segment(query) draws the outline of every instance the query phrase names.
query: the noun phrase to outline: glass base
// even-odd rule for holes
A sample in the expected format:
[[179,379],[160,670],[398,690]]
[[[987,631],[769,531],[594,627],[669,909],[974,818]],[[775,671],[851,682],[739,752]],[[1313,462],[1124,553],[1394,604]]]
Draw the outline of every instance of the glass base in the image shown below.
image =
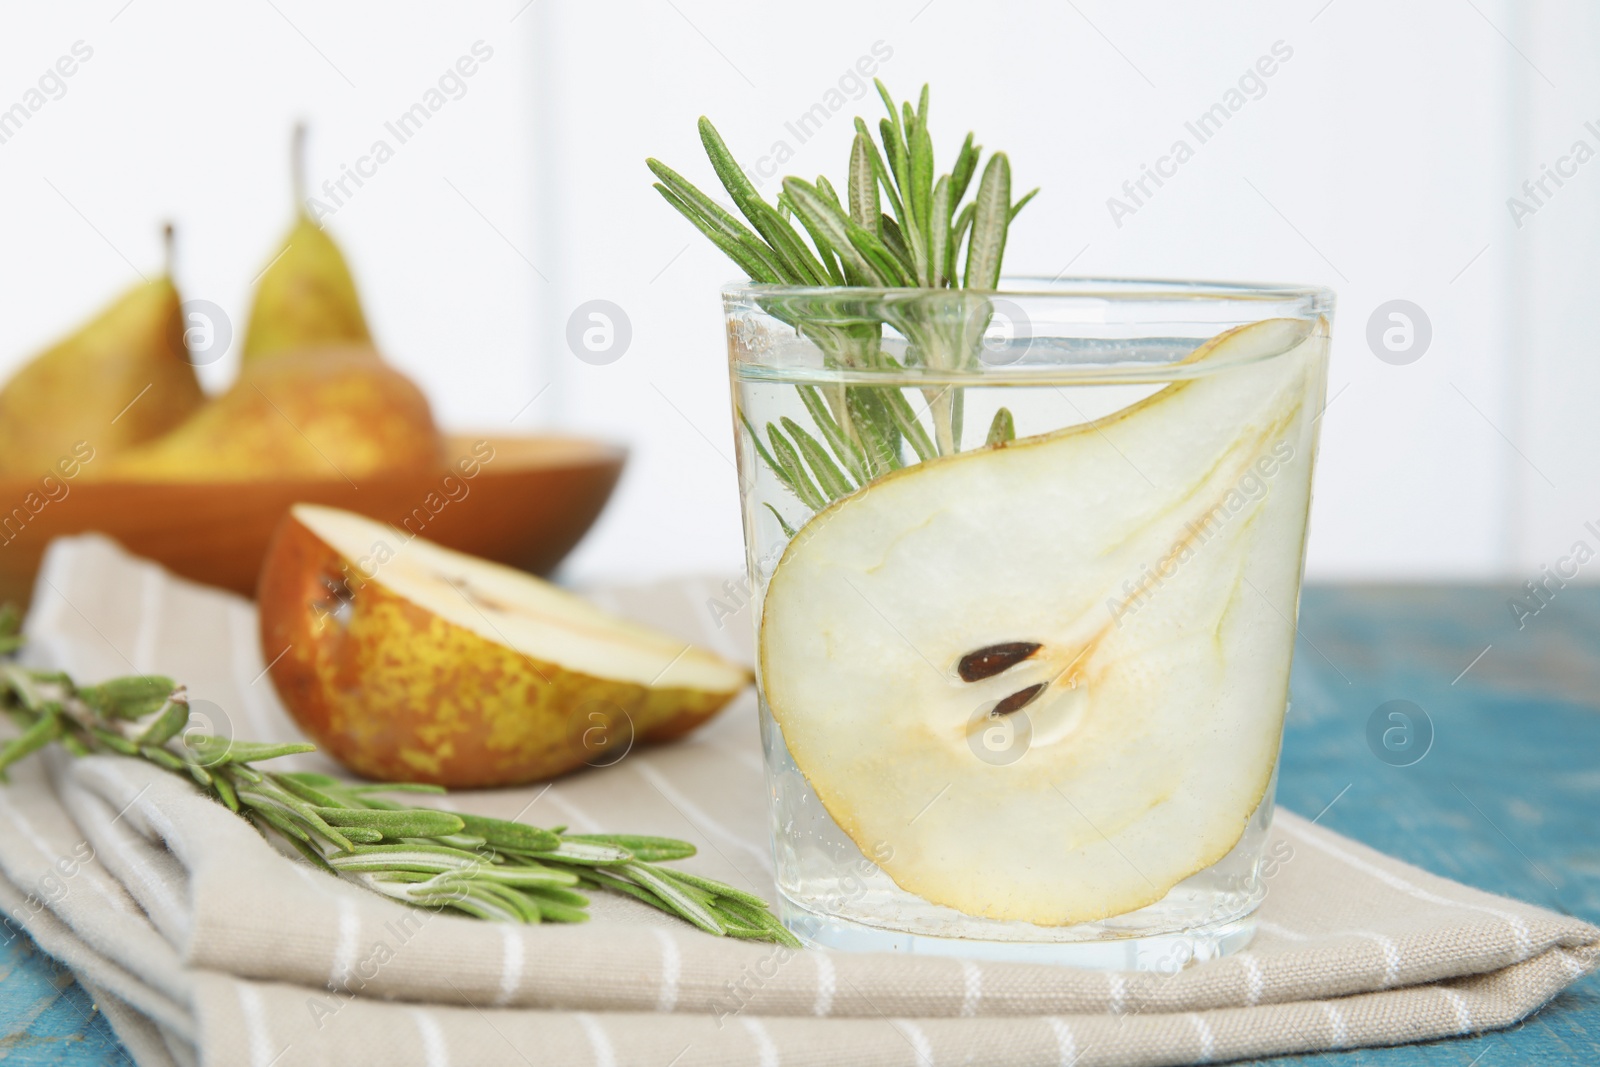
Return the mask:
[[[1045,964],[1099,970],[1151,971],[1171,974],[1198,963],[1221,958],[1245,949],[1253,939],[1257,925],[1254,913],[1174,933],[1106,939],[1105,930],[1094,930],[1095,940],[1014,941],[932,936],[879,927],[813,911],[780,894],[778,917],[807,947],[856,952],[884,952],[1008,962]],[[1071,936],[1070,928],[1061,933]]]

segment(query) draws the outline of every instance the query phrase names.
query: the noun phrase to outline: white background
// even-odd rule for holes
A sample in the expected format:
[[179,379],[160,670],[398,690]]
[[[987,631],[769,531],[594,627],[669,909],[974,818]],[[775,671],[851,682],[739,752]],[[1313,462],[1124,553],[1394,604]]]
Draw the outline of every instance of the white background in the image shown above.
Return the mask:
[[[655,154],[710,187],[693,120],[709,113],[747,165],[781,138],[799,150],[784,173],[841,173],[856,112],[877,123],[878,101],[863,95],[803,146],[785,129],[879,41],[891,54],[879,71],[901,97],[932,80],[934,129],[943,167],[966,130],[1010,154],[1019,187],[1045,187],[1012,231],[1007,273],[1204,277],[1326,283],[1340,296],[1310,551],[1311,576],[1326,579],[1534,578],[1599,519],[1600,358],[1589,323],[1600,255],[1600,160],[1587,163],[1517,228],[1505,201],[1582,138],[1599,149],[1600,14],[1575,0],[1522,5],[1506,0],[1317,0],[1233,5],[822,0],[802,7],[693,0],[528,0],[458,5],[113,2],[0,12],[0,110],[12,105],[78,40],[95,54],[0,150],[0,375],[159,263],[159,221],[180,225],[179,279],[187,294],[223,305],[241,332],[250,287],[289,222],[288,130],[298,116],[312,121],[311,191],[358,157],[480,39],[494,57],[325,224],[349,251],[382,350],[427,388],[441,422],[455,428],[560,427],[628,442],[634,454],[617,497],[567,569],[581,579],[737,569],[740,539],[717,285],[737,273],[652,192],[642,159]],[[1158,157],[1279,40],[1294,54],[1147,204],[1116,226],[1105,202]],[[580,363],[565,342],[568,315],[590,298],[620,304],[633,327],[626,355],[606,367]],[[1364,337],[1372,310],[1397,297],[1418,303],[1432,322],[1432,347],[1406,367],[1377,360]],[[205,370],[209,388],[227,383],[233,356]]]

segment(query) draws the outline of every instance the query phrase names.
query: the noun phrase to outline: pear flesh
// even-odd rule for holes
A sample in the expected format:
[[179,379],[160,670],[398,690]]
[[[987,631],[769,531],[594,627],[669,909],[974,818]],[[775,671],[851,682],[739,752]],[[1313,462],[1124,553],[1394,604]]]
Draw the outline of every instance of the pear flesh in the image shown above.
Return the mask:
[[750,683],[750,671],[673,637],[604,613],[573,594],[531,575],[444,548],[393,527],[346,511],[300,503],[284,520],[265,561],[258,593],[263,651],[274,683],[292,715],[320,745],[357,772],[383,780],[432,782],[454,788],[497,787],[548,777],[585,766],[608,766],[627,756],[633,745],[675,740],[714,715]]
[[163,434],[184,421],[204,403],[204,395],[185,351],[180,297],[170,279],[163,277],[133,288],[86,325],[28,363],[0,389],[0,476],[38,478],[75,453],[75,446],[83,441],[101,461]]
[[1214,337],[1185,361],[1219,368],[1176,383],[1097,422],[930,461],[889,474],[819,513],[791,540],[768,586],[759,638],[763,693],[791,755],[833,819],[904,890],[970,915],[1053,927],[1102,919],[1147,906],[1230,851],[1266,793],[1276,762],[1286,701],[1314,440],[1314,413],[1324,378],[1326,324],[1269,319]]

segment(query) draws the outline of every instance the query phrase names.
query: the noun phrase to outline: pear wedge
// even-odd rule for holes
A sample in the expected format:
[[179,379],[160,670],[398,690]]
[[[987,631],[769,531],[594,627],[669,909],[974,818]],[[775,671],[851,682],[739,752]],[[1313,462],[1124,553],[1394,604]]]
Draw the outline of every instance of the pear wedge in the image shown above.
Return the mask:
[[324,748],[357,772],[387,780],[432,782],[454,788],[498,787],[549,777],[584,766],[610,766],[638,744],[675,740],[714,715],[751,682],[748,670],[703,649],[603,612],[567,591],[528,574],[435,545],[395,527],[338,509],[299,504],[284,517],[264,563],[258,594],[263,655],[278,693],[298,723]]
[[1314,442],[1314,412],[1325,376],[1326,323],[1268,320],[1227,332],[1201,346],[1188,361],[1217,369],[1183,380],[1097,422],[933,460],[886,475],[817,514],[790,542],[767,587],[759,639],[763,694],[793,759],[837,824],[905,890],[970,915],[1056,926],[1101,919],[1144,907],[1228,853],[1262,800],[1276,764],[1286,699]]
[[86,442],[100,462],[178,426],[204,402],[204,395],[184,349],[180,297],[170,278],[164,275],[127,292],[88,323],[28,363],[0,389],[0,476],[37,477],[74,452],[76,443]]

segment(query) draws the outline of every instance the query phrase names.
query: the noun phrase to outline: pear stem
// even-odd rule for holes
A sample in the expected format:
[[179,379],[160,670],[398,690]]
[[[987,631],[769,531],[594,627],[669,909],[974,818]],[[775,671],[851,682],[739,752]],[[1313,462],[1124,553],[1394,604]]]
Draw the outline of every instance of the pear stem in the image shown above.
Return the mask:
[[291,173],[292,193],[296,210],[301,211],[305,202],[305,143],[307,131],[307,125],[302,121],[296,124],[293,131],[291,143]]
[[163,252],[165,272],[170,279],[174,274],[175,262],[175,226],[168,220],[163,225]]

